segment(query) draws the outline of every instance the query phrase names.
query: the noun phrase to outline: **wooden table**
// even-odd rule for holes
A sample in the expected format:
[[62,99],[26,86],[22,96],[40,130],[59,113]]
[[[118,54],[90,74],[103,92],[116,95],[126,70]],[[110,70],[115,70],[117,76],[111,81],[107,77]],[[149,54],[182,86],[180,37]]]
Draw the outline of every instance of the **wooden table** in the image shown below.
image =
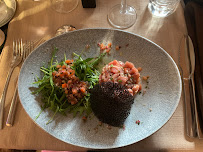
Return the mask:
[[[36,41],[34,40],[44,39],[46,40],[54,36],[57,29],[63,25],[74,25],[77,29],[105,27],[106,28],[112,28],[107,21],[107,11],[116,4],[120,3],[120,0],[97,0],[97,7],[93,9],[86,9],[82,8],[81,1],[75,10],[67,14],[61,14],[54,11],[50,6],[50,1],[48,0],[35,1],[29,0],[17,0],[17,9],[14,17],[11,21],[8,27],[8,33],[5,45],[0,57],[0,94],[2,93],[10,63],[12,58],[12,41],[21,38],[24,40],[28,40]],[[0,131],[0,148],[11,149],[31,149],[40,150],[44,149],[49,150],[61,150],[86,151],[86,149],[68,144],[60,141],[51,136],[38,127],[29,117],[24,110],[20,102],[18,103],[15,122],[13,127],[5,127],[6,119],[10,105],[20,67],[15,69],[10,82],[6,99],[4,121],[4,129]],[[184,34],[186,34],[186,27],[184,17],[184,10],[180,4],[175,13],[165,18],[156,18],[151,15],[147,8],[148,0],[128,0],[128,3],[134,6],[137,11],[137,21],[132,27],[125,30],[131,32],[132,32],[147,38],[159,45],[169,53],[177,64],[178,58],[178,51],[181,39]],[[203,151],[203,141],[198,139],[192,139],[186,136],[184,125],[184,107],[183,98],[181,98],[177,109],[171,119],[158,131],[146,139],[135,144],[114,150],[119,151],[132,151],[136,150],[151,151],[163,150],[170,151],[176,150],[179,151]]]

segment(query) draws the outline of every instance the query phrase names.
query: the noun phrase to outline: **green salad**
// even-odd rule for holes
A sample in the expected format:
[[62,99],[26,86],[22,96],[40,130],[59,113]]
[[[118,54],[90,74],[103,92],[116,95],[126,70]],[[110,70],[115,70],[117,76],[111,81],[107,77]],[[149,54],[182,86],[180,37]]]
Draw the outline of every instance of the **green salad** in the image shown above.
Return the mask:
[[73,53],[75,59],[66,59],[66,55],[64,55],[64,60],[60,62],[57,61],[55,56],[58,49],[56,47],[52,53],[52,57],[47,67],[41,67],[40,69],[43,74],[42,78],[37,77],[37,81],[33,83],[39,86],[32,94],[39,95],[40,93],[41,97],[42,104],[43,103],[41,112],[36,116],[36,120],[38,118],[43,110],[47,108],[52,110],[54,113],[52,117],[47,123],[47,124],[51,122],[56,114],[57,113],[64,115],[68,112],[73,114],[73,116],[80,115],[84,115],[86,118],[92,112],[89,99],[90,98],[90,94],[89,90],[96,84],[98,83],[99,79],[100,72],[98,71],[97,66],[101,60],[107,53],[101,53],[98,57],[92,58],[83,59],[79,54]]

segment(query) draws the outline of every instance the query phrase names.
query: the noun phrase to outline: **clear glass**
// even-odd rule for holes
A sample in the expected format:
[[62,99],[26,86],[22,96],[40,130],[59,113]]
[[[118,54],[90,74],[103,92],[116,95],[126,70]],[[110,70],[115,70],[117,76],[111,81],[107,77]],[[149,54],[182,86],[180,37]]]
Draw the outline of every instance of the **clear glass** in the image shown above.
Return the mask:
[[72,11],[77,7],[79,0],[51,0],[51,5],[54,10],[60,13],[68,13]]
[[149,2],[148,7],[150,11],[152,14],[153,15],[157,17],[164,17],[168,16],[173,13],[176,9],[180,1],[181,0],[149,0]]
[[116,5],[110,9],[107,16],[109,23],[113,26],[117,28],[123,29],[131,27],[135,22],[137,17],[135,8],[132,6],[127,5],[126,0],[121,0],[121,4]]
[[62,35],[60,34],[68,33],[68,32],[76,30],[76,28],[74,26],[70,25],[63,25],[65,26],[61,26],[61,27],[57,29],[55,36]]

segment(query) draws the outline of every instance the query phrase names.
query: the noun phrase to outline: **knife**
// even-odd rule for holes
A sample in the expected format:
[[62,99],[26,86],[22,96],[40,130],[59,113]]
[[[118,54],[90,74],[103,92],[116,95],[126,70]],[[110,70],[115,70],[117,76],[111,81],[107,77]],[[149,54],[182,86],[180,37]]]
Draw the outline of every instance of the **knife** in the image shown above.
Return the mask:
[[183,94],[185,106],[185,116],[186,128],[186,132],[188,136],[193,138],[197,137],[201,138],[203,137],[202,134],[200,127],[198,115],[197,110],[196,100],[195,91],[194,75],[195,65],[195,57],[194,48],[192,42],[192,41],[188,35],[184,35],[184,36],[181,42],[179,53],[179,66],[181,73],[183,89]]
[[190,75],[192,91],[194,96],[195,113],[196,114],[195,116],[196,120],[197,134],[198,138],[202,139],[203,137],[202,129],[201,129],[199,116],[197,108],[195,93],[195,83],[194,78],[195,62],[195,54],[193,44],[191,39],[188,35],[187,40],[187,42],[189,51],[189,55],[191,62],[192,66],[192,70],[193,69],[191,74]]

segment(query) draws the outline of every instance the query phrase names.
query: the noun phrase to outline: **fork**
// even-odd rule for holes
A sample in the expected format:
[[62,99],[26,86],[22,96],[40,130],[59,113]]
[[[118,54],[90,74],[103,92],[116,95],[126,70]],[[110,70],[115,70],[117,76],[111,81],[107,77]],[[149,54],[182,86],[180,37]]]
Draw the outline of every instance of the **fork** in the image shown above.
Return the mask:
[[[12,99],[8,115],[6,123],[7,126],[12,126],[13,124],[14,119],[15,115],[16,107],[18,99],[17,101],[18,90],[18,86],[17,88],[18,83],[19,82],[17,82],[13,98]],[[32,51],[34,48],[34,46],[33,42],[27,42],[24,47],[23,55],[22,60],[23,63],[27,57]]]
[[22,60],[23,49],[22,38],[19,42],[19,40],[17,41],[13,41],[13,58],[11,63],[9,72],[7,76],[6,83],[2,94],[0,100],[0,129],[4,128],[3,127],[3,114],[5,101],[8,85],[12,74],[14,69],[20,64]]

